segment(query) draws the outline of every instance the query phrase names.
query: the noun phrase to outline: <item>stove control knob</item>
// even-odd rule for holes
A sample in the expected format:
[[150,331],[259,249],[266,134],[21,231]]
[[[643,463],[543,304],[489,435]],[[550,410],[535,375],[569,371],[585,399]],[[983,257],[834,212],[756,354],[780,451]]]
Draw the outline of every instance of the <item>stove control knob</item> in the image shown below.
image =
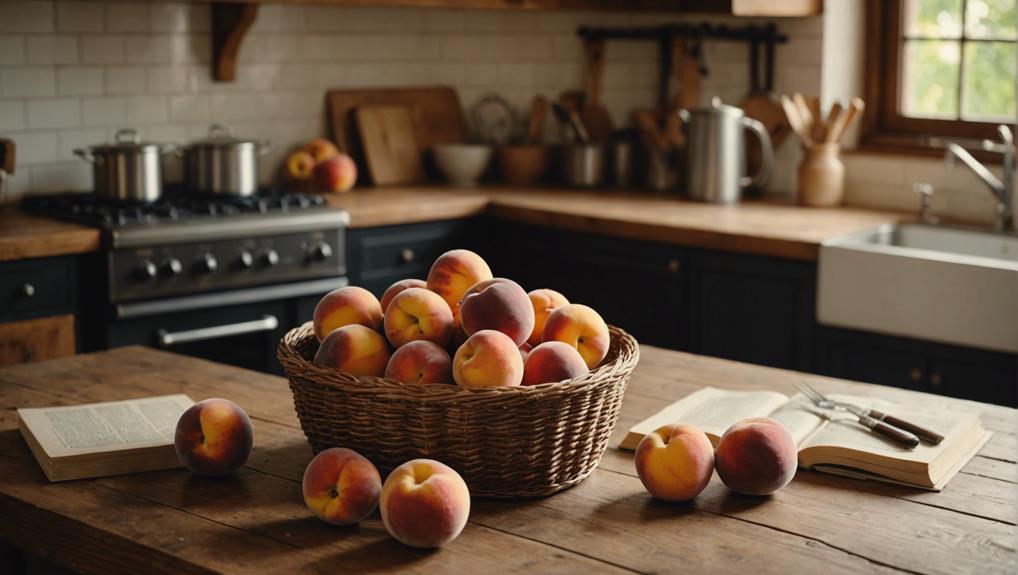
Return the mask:
[[206,252],[199,258],[198,263],[199,269],[206,273],[210,273],[216,271],[218,267],[218,262],[213,253]]
[[331,246],[325,242],[319,242],[308,250],[308,259],[312,261],[322,261],[331,257],[333,252]]
[[279,262],[280,258],[278,253],[276,250],[269,248],[263,252],[262,256],[262,260],[265,265],[269,267],[276,266]]
[[240,267],[247,269],[251,267],[254,263],[254,257],[252,253],[247,250],[243,250],[239,255],[238,259]]
[[139,279],[146,280],[154,279],[158,274],[157,266],[150,260],[145,259],[139,262],[136,267],[136,274]]
[[167,274],[171,276],[177,276],[181,274],[183,270],[183,266],[180,260],[176,258],[168,258],[164,264],[164,268]]

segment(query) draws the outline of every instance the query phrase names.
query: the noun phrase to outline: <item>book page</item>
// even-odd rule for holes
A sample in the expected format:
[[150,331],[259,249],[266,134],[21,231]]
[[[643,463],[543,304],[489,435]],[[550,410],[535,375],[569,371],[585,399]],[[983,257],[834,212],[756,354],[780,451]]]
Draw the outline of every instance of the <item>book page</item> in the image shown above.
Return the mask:
[[788,402],[780,406],[768,416],[783,424],[793,437],[796,445],[802,447],[807,438],[828,423],[827,419],[808,407],[809,402],[799,393],[790,398]]
[[694,425],[706,433],[714,443],[735,422],[747,417],[766,416],[789,400],[785,395],[772,391],[749,392],[745,391],[731,391],[710,387],[705,387],[664,408],[656,414],[634,425],[620,447],[624,449],[633,449],[642,437],[667,424],[678,423]]
[[177,421],[182,413],[194,403],[187,395],[179,394],[133,400],[83,405],[46,408],[19,409],[18,414],[50,458],[172,444]]

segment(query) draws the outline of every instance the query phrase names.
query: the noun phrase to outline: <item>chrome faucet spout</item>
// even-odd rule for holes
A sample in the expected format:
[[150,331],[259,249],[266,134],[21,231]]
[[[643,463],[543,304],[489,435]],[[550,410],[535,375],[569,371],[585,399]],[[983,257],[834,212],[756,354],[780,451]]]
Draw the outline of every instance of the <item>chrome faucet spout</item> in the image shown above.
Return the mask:
[[1014,201],[1012,188],[1014,165],[1014,148],[1012,134],[1006,126],[1000,126],[998,132],[1001,136],[1002,144],[997,144],[993,142],[984,142],[983,148],[989,151],[999,152],[1003,154],[1004,180],[1000,179],[974,157],[964,148],[956,143],[950,142],[946,144],[945,165],[949,168],[953,167],[955,159],[962,161],[973,173],[985,183],[997,201],[997,215],[996,226],[999,231],[1014,231],[1013,206]]
[[955,143],[951,142],[946,145],[945,164],[948,168],[953,167],[955,157],[962,161],[969,169],[987,185],[998,199],[1002,198],[1004,190],[1004,183],[999,179],[988,169],[970,154],[966,149]]

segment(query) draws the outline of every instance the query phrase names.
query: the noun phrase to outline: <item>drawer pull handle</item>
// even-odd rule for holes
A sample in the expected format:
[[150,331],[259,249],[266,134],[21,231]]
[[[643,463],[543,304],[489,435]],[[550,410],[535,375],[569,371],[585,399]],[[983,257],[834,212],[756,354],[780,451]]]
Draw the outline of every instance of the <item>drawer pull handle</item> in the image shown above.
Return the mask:
[[164,348],[178,344],[246,334],[276,330],[279,324],[278,319],[272,315],[265,315],[261,319],[230,324],[206,327],[177,332],[171,332],[161,329],[156,332],[159,345]]
[[918,382],[922,379],[923,373],[922,369],[918,368],[914,368],[910,370],[909,377],[910,381],[914,383]]
[[36,289],[34,285],[30,283],[24,283],[21,289],[22,294],[26,297],[32,298],[36,293]]
[[412,249],[407,248],[402,250],[401,255],[401,261],[405,263],[412,263],[415,258],[415,254]]
[[938,388],[942,385],[942,378],[941,374],[937,373],[933,373],[930,377],[930,382],[933,387]]

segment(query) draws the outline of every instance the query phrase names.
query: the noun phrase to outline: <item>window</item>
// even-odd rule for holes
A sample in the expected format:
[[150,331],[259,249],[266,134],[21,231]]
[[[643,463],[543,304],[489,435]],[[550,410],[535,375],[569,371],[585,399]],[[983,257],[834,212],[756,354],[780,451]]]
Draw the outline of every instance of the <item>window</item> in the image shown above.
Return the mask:
[[941,138],[995,138],[995,125],[1002,123],[1014,123],[1016,114],[1016,77],[1018,71],[1018,34],[1016,30],[1016,0],[870,0],[867,5],[867,52],[866,95],[870,105],[864,128],[863,144],[877,147],[929,148]]

